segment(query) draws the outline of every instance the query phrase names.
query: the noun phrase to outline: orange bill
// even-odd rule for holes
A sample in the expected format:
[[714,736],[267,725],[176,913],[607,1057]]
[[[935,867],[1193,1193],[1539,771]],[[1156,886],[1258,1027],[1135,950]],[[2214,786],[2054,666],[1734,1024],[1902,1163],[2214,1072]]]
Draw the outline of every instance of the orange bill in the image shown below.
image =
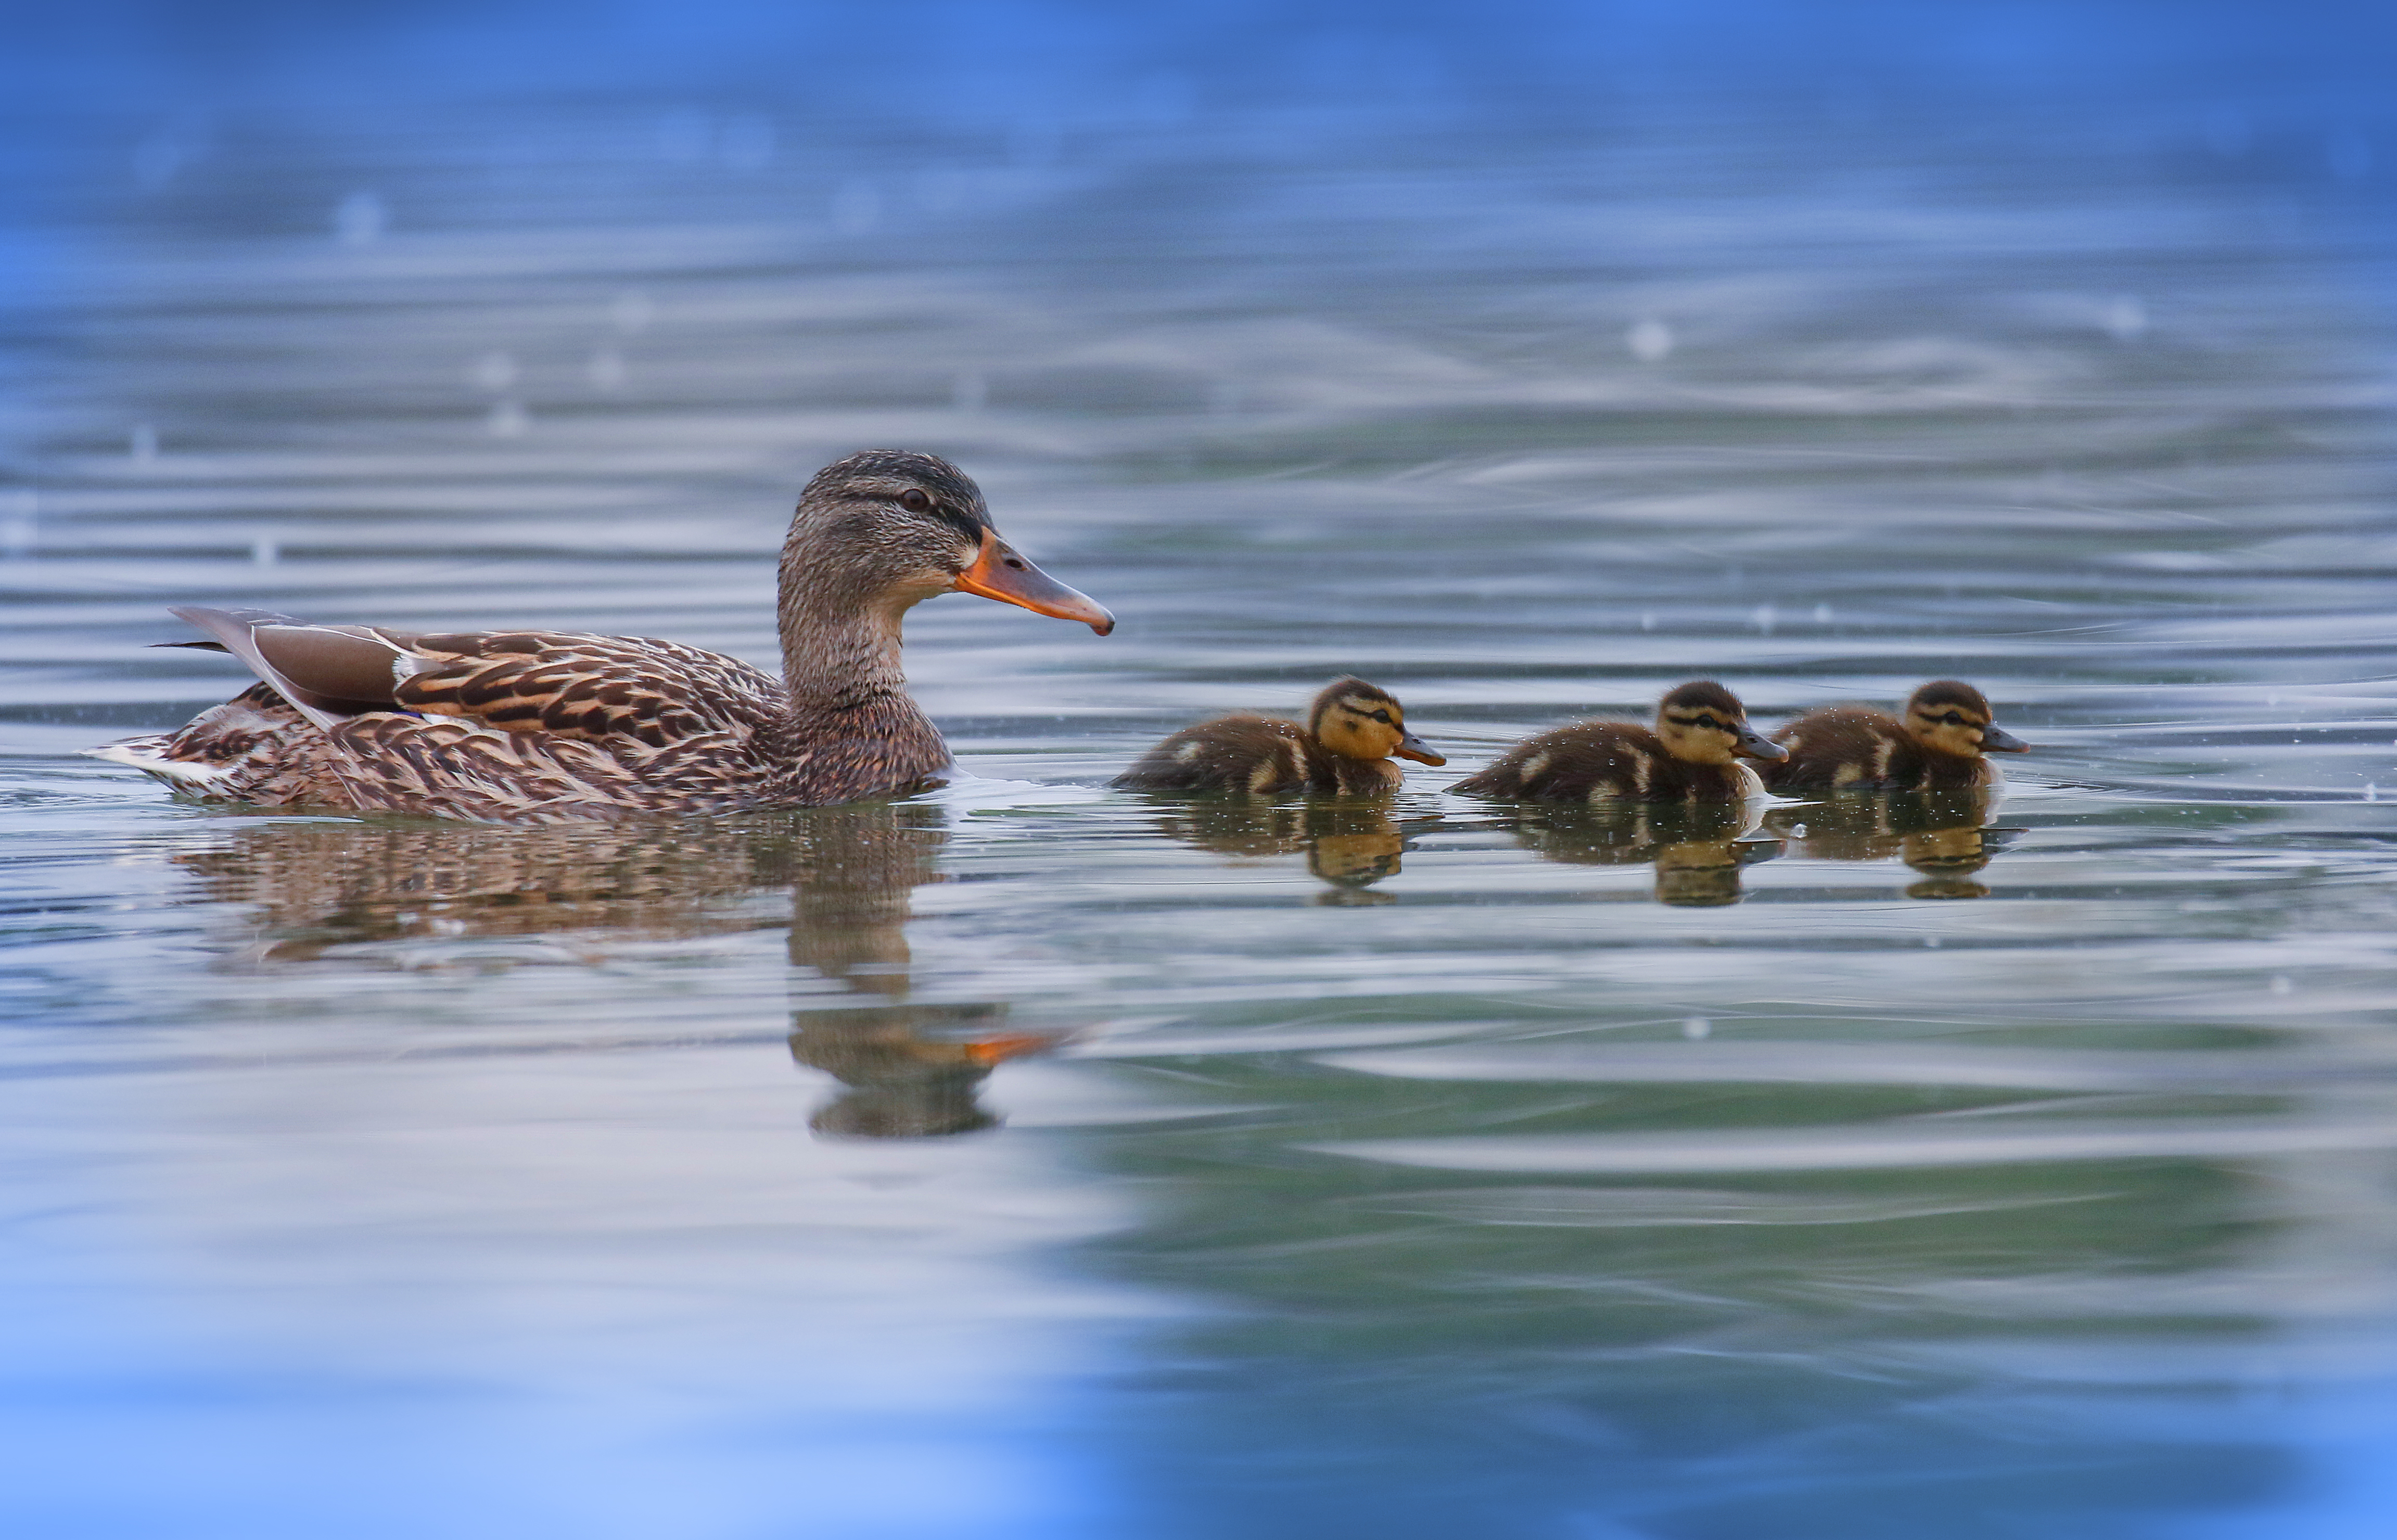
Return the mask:
[[1054,581],[992,533],[985,533],[977,560],[955,580],[955,590],[1016,605],[1038,613],[1086,623],[1101,636],[1112,632],[1115,619],[1106,609],[1072,588]]
[[1416,735],[1411,731],[1404,731],[1400,744],[1390,752],[1396,757],[1432,766],[1444,766],[1446,762],[1444,757],[1432,750]]

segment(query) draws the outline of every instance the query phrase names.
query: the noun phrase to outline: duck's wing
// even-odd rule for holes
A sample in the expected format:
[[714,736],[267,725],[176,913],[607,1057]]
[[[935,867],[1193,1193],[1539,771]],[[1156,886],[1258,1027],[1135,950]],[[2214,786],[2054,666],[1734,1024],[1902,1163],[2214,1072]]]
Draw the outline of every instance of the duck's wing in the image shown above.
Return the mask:
[[775,681],[752,666],[723,655],[661,640],[542,631],[416,633],[372,626],[316,624],[262,611],[190,608],[173,611],[212,637],[212,645],[240,657],[308,718],[326,730],[363,715],[395,710],[511,732],[660,752],[697,739],[743,738],[774,716],[780,692]]

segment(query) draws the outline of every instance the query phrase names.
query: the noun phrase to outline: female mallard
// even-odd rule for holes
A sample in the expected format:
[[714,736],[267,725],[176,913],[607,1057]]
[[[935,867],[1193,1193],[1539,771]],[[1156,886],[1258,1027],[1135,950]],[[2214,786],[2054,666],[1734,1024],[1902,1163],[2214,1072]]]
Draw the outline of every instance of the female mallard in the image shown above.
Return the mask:
[[1744,706],[1725,687],[1711,681],[1694,681],[1676,688],[1661,700],[1654,730],[1635,724],[1594,719],[1573,723],[1533,736],[1510,749],[1492,766],[1452,789],[1468,795],[1540,801],[1692,801],[1744,798],[1762,795],[1762,783],[1741,757],[1777,761],[1784,753],[1748,726]]
[[978,487],[953,464],[926,453],[869,449],[825,467],[805,488],[781,556],[778,612],[785,677],[781,683],[735,658],[654,639],[518,630],[423,635],[363,625],[318,625],[256,610],[174,609],[214,640],[179,645],[234,652],[263,681],[173,733],[134,739],[94,752],[202,795],[264,806],[294,803],[498,822],[551,823],[636,813],[699,814],[782,806],[821,806],[903,791],[933,778],[950,763],[942,737],[905,691],[900,663],[902,617],[911,606],[943,592],[968,592],[1111,631],[1109,611],[1042,573],[996,535]]
[[2002,775],[1984,754],[2026,752],[2030,746],[1992,725],[1992,711],[1982,691],[1957,680],[1926,683],[1908,700],[1903,719],[1862,705],[1831,706],[1809,711],[1773,735],[1788,753],[1788,758],[1766,773],[1774,791],[1850,787],[1881,790],[1954,790],[2002,783]]
[[1252,716],[1227,716],[1179,730],[1159,743],[1112,783],[1118,787],[1174,792],[1233,791],[1273,796],[1306,791],[1367,796],[1396,789],[1403,774],[1390,756],[1438,767],[1446,761],[1404,727],[1403,709],[1393,695],[1361,679],[1343,676],[1318,694],[1305,724]]

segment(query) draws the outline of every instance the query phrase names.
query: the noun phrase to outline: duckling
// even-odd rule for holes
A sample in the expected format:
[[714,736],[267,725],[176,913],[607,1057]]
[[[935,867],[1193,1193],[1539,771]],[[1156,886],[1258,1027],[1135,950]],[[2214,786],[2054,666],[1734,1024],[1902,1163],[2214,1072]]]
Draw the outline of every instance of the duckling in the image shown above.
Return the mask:
[[1120,788],[1179,792],[1239,791],[1260,796],[1305,792],[1368,796],[1393,791],[1403,775],[1392,756],[1436,767],[1446,761],[1404,727],[1403,710],[1396,697],[1363,680],[1349,676],[1333,681],[1314,698],[1305,727],[1284,719],[1228,715],[1170,734],[1111,783]]
[[920,451],[864,450],[826,466],[803,489],[783,550],[777,607],[784,672],[781,680],[730,656],[650,638],[518,629],[427,635],[367,625],[321,625],[260,610],[173,609],[211,639],[176,644],[234,653],[261,682],[181,729],[90,751],[200,796],[265,806],[294,804],[490,822],[545,824],[646,813],[684,815],[830,805],[902,792],[937,780],[950,762],[942,736],[904,689],[900,623],[908,608],[942,593],[970,593],[1109,632],[1115,622],[1103,607],[1041,572],[998,536],[980,489],[953,463]]
[[1747,798],[1763,794],[1761,778],[1739,759],[1778,760],[1784,752],[1748,726],[1743,705],[1726,688],[1713,681],[1694,681],[1676,688],[1661,700],[1654,730],[1635,724],[1596,719],[1572,723],[1532,737],[1509,750],[1492,766],[1453,788],[1466,795],[1544,801],[1686,801]]
[[2002,783],[2002,773],[1984,757],[1988,752],[2024,753],[2031,746],[1993,725],[1990,704],[1979,690],[1957,680],[1937,680],[1922,686],[1908,702],[1903,719],[1860,705],[1830,706],[1807,712],[1772,735],[1787,751],[1787,759],[1765,773],[1774,791],[1850,787],[1879,790],[1952,790]]

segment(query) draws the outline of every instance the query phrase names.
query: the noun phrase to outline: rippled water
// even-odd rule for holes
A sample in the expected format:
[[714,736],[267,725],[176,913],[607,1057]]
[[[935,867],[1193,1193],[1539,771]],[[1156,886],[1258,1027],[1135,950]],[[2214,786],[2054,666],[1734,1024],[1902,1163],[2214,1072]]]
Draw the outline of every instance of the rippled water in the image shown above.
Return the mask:
[[[1673,118],[1551,134],[1260,115],[1218,127],[861,137],[836,125],[556,104],[368,127],[223,123],[81,217],[47,324],[19,343],[33,391],[1,519],[7,873],[4,1513],[29,1534],[1794,1536],[2377,1536],[2397,1509],[2392,894],[2397,781],[2384,250],[2287,181],[2304,144],[2212,142],[2194,115],[2101,135],[2029,125],[1999,144],[1924,124]],[[516,830],[207,810],[73,751],[183,717],[238,686],[226,660],[170,651],[169,602],[234,603],[425,628],[526,623],[666,636],[772,663],[771,560],[797,484],[834,454],[883,443],[947,452],[981,478],[1008,535],[1124,618],[1115,637],[959,598],[915,612],[909,673],[975,779],[906,804],[653,827]],[[1500,810],[1441,793],[1516,735],[1709,673],[1766,717],[1961,674],[2031,742],[2005,798],[1841,798],[1773,808],[1761,824]],[[1215,708],[1288,708],[1348,670],[1392,688],[1450,761],[1385,807],[1172,803],[1099,789],[1155,735]]]

